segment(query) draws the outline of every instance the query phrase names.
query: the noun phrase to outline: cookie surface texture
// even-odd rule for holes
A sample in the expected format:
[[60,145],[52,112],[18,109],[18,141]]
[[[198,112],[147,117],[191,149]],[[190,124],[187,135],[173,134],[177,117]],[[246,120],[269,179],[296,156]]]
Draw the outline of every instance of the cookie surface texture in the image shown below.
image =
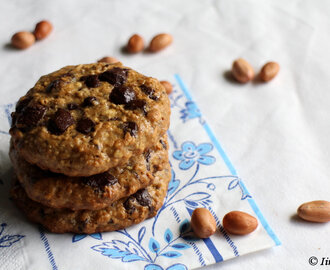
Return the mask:
[[11,159],[17,178],[24,188],[29,198],[47,206],[55,208],[69,208],[73,210],[79,210],[84,209],[95,210],[104,208],[120,198],[126,197],[153,183],[157,172],[163,170],[168,162],[168,151],[167,136],[165,135],[154,147],[147,149],[144,153],[131,157],[128,163],[122,166],[114,167],[103,173],[87,177],[71,177],[61,174],[53,173],[49,171],[44,171],[35,165],[30,164],[22,158],[11,144],[9,155]]
[[67,232],[80,233],[85,233],[89,234],[98,232],[119,230],[141,222],[146,219],[155,216],[162,205],[167,192],[168,184],[171,178],[171,172],[169,163],[167,163],[163,171],[158,171],[155,175],[155,180],[153,184],[144,189],[139,190],[134,194],[116,201],[109,206],[99,210],[81,210],[75,211],[67,209],[59,209],[47,207],[28,198],[24,190],[16,179],[14,179],[15,183],[11,190],[12,199],[25,215],[32,221],[40,224],[50,231],[56,233],[63,233]]
[[40,78],[34,87],[24,96],[20,99],[12,116],[12,126],[10,131],[16,151],[27,161],[38,166],[42,169],[71,176],[89,176],[102,173],[116,166],[122,165],[128,162],[132,155],[138,155],[157,143],[160,137],[164,135],[169,126],[170,108],[169,100],[164,88],[156,79],[143,75],[118,63],[112,65],[104,63],[95,63],[75,66],[68,66]]

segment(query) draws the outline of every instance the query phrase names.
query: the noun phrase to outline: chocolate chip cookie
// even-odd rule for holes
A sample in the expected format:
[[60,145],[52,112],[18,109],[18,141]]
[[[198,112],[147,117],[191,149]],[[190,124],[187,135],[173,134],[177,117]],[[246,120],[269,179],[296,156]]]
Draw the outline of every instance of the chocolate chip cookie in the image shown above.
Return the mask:
[[11,190],[11,194],[12,198],[16,204],[25,214],[31,221],[42,224],[47,229],[52,232],[57,233],[73,232],[76,233],[85,233],[89,234],[98,232],[119,230],[141,222],[147,218],[153,217],[161,207],[163,203],[171,176],[170,165],[167,163],[164,170],[158,171],[155,175],[155,179],[154,183],[145,189],[141,189],[131,196],[116,201],[106,208],[99,210],[81,210],[75,211],[67,209],[59,209],[47,207],[28,198],[24,190],[21,186],[18,181],[14,179],[15,183]]
[[169,100],[165,90],[158,80],[143,75],[120,64],[95,63],[83,65],[68,66],[40,78],[34,87],[24,96],[20,99],[12,116],[12,125],[10,132],[15,148],[24,159],[30,163],[38,166],[44,170],[48,170],[74,177],[79,176],[89,176],[102,173],[113,167],[127,163],[131,156],[140,154],[158,142],[159,138],[164,135],[169,126],[170,110]]
[[114,167],[103,173],[87,177],[71,177],[42,170],[35,165],[31,165],[22,158],[11,144],[9,153],[17,178],[24,188],[29,198],[47,206],[55,208],[69,208],[73,210],[87,209],[94,210],[104,208],[122,197],[126,197],[151,184],[154,180],[155,173],[164,169],[168,161],[168,151],[167,136],[165,135],[154,147],[147,149],[143,154],[132,156],[128,163],[123,166]]

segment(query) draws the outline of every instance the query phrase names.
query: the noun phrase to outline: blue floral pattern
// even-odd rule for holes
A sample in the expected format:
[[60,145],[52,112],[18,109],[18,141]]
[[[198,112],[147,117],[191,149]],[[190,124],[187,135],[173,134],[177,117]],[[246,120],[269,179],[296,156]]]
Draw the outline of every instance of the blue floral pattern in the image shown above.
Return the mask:
[[[104,256],[114,259],[119,259],[123,262],[131,262],[140,261],[147,262],[144,269],[163,269],[161,266],[155,263],[159,257],[165,257],[170,259],[174,259],[182,256],[181,250],[192,248],[189,244],[182,242],[178,242],[179,239],[182,239],[191,232],[186,229],[184,230],[180,230],[180,234],[176,237],[174,237],[173,233],[168,227],[165,231],[163,236],[165,244],[162,248],[161,244],[154,237],[150,237],[148,244],[149,253],[142,244],[146,231],[146,227],[144,226],[139,229],[137,238],[134,238],[126,229],[117,231],[119,233],[126,236],[129,240],[125,241],[119,240],[114,240],[90,247],[95,251],[99,252]],[[165,269],[187,269],[186,265],[180,264],[174,264]],[[187,222],[187,221],[184,221],[181,225],[182,229]]]
[[173,156],[176,159],[181,161],[179,165],[179,169],[186,170],[190,169],[197,161],[200,164],[206,165],[210,165],[214,163],[216,159],[212,156],[206,154],[210,152],[213,148],[212,144],[208,143],[204,143],[200,144],[197,146],[192,142],[188,141],[190,142],[184,142],[182,145],[182,150],[180,150],[174,151]]
[[4,234],[5,228],[7,225],[6,223],[2,223],[0,226],[0,248],[6,248],[10,247],[15,243],[19,241],[24,237],[26,236],[22,235],[12,235]]
[[197,106],[195,102],[191,101],[189,101],[185,103],[185,108],[180,111],[181,115],[181,119],[185,122],[191,119],[198,118],[202,117],[201,116],[201,113]]
[[[217,214],[215,203],[219,194],[229,196],[243,204],[252,200],[241,180],[231,168],[217,141],[213,138],[196,104],[192,100],[177,75],[177,80],[182,90],[175,88],[170,96],[172,112],[172,122],[177,129],[185,129],[183,133],[178,134],[176,130],[168,130],[168,136],[170,144],[171,177],[167,193],[162,206],[154,217],[129,228],[110,233],[78,234],[73,235],[67,240],[79,248],[74,250],[80,254],[82,248],[86,248],[96,255],[112,268],[127,267],[150,270],[183,270],[193,267],[203,266],[241,255],[239,247],[226,232],[221,224],[221,218]],[[198,207],[208,208],[215,218],[219,233],[216,237],[201,240],[196,238],[191,228],[189,220],[193,210]],[[15,244],[22,239],[25,235],[9,235],[4,233],[6,224],[2,223],[0,227],[0,248],[5,248]],[[51,249],[52,244],[47,238],[47,234],[40,229],[40,237],[46,251],[52,269],[58,269],[54,259],[58,259]],[[9,134],[4,131],[10,122],[10,112],[15,104],[2,105],[2,116],[5,120],[2,134]],[[198,137],[194,134],[188,141],[182,138],[189,131],[196,130]],[[226,247],[226,257],[222,257],[222,245]],[[123,266],[123,262],[130,265]],[[205,134],[204,128],[209,137]],[[4,183],[0,179],[0,184]]]

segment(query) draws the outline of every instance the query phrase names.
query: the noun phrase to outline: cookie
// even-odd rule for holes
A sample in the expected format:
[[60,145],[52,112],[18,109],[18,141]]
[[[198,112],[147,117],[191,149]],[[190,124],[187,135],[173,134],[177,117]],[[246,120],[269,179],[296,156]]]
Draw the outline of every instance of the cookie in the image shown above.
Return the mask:
[[9,154],[16,174],[18,179],[24,188],[29,198],[42,204],[55,208],[69,208],[75,210],[85,209],[94,210],[104,208],[122,197],[126,197],[151,184],[157,171],[162,170],[168,161],[168,149],[166,134],[154,147],[146,150],[143,154],[134,156],[124,166],[112,168],[105,172],[100,174],[87,177],[71,177],[42,170],[35,165],[31,165],[22,158],[11,144],[10,150]]
[[74,177],[79,176],[89,176],[102,173],[113,167],[127,163],[131,156],[140,154],[158,142],[159,138],[166,133],[169,125],[170,111],[170,103],[164,87],[156,79],[145,76],[129,68],[123,67],[121,63],[112,64],[102,63],[73,66],[68,66],[50,74],[41,77],[34,87],[24,96],[20,99],[12,116],[12,125],[10,131],[15,148],[24,159],[30,163],[38,166],[44,170],[48,170]]
[[68,232],[79,233],[85,233],[89,234],[98,232],[119,230],[141,222],[147,218],[153,217],[161,207],[167,192],[168,184],[171,177],[171,172],[169,163],[167,163],[163,171],[158,171],[155,175],[155,180],[152,185],[140,190],[134,194],[116,201],[106,208],[99,210],[81,210],[75,211],[67,209],[59,209],[47,207],[28,198],[26,193],[17,180],[14,179],[15,183],[11,190],[12,199],[31,221],[41,224],[50,231],[56,233],[64,233]]

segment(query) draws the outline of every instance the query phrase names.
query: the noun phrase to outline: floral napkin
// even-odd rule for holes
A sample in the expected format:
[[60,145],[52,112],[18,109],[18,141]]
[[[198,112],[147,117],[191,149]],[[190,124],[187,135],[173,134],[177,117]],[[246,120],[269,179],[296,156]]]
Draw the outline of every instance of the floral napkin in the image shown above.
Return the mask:
[[[0,109],[0,168],[3,173],[0,183],[0,269],[136,269],[157,270],[164,269],[171,270],[192,269],[216,263],[249,253],[279,245],[279,241],[260,212],[252,196],[245,187],[215,136],[212,132],[179,76],[175,74],[174,91],[170,96],[172,112],[170,130],[168,131],[170,147],[170,160],[172,168],[172,177],[163,206],[155,217],[135,226],[114,232],[86,235],[70,234],[58,235],[45,232],[42,228],[28,222],[14,206],[8,198],[8,194],[11,171],[8,156],[10,112],[15,104],[2,105]],[[228,234],[221,225],[222,218],[228,211],[239,210],[247,212],[259,219],[258,229],[249,235],[239,237]],[[218,231],[208,239],[196,239],[191,230],[189,223],[191,214],[196,207],[204,207],[209,209],[216,219]]]

